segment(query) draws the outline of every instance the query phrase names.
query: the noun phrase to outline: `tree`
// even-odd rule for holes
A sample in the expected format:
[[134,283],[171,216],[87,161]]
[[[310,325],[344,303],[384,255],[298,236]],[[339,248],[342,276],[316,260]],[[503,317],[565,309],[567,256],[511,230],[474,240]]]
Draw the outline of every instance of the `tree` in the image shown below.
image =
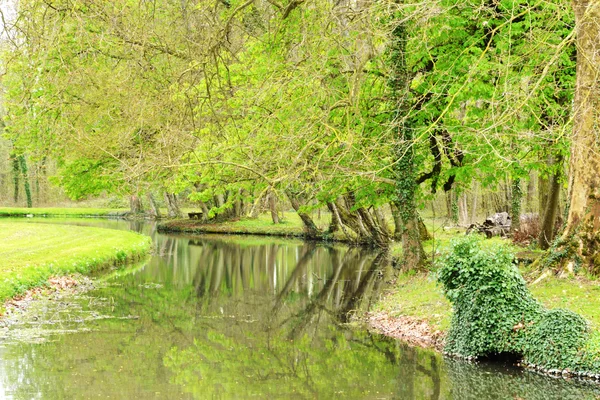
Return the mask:
[[600,113],[600,0],[574,0],[573,5],[576,21],[577,45],[577,77],[573,107],[574,111],[569,184],[569,212],[566,226],[562,236],[563,247],[570,252],[566,260],[572,267],[574,261],[579,261],[594,274],[600,273],[600,148],[598,121]]

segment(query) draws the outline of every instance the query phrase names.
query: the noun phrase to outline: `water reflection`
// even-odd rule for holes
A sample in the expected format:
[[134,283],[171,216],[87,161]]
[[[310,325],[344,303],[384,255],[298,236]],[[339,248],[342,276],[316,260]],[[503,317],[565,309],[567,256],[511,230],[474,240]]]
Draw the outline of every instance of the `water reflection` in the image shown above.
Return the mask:
[[[325,245],[295,241],[225,236],[177,236],[156,234],[150,225],[131,226],[117,221],[100,221],[106,227],[141,230],[154,235],[155,254],[146,264],[104,275],[108,285],[79,298],[74,298],[68,312],[54,304],[47,304],[35,311],[37,320],[52,321],[52,328],[79,329],[79,333],[54,336],[42,344],[25,343],[7,344],[0,349],[0,397],[20,399],[135,398],[195,399],[218,398],[305,398],[490,399],[600,399],[599,387],[548,378],[498,365],[475,365],[442,358],[437,354],[353,328],[352,317],[356,311],[365,310],[381,295],[381,291],[393,276],[393,270],[385,255],[335,244]],[[102,319],[79,318],[77,313],[94,313]]]

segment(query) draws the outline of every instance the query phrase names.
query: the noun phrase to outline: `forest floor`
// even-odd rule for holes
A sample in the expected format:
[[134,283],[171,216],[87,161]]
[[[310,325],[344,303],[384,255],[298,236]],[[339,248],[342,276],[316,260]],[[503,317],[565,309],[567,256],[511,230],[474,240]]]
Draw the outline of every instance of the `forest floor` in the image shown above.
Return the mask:
[[117,265],[138,259],[149,252],[151,245],[151,238],[133,232],[96,228],[49,224],[41,224],[0,220],[0,291],[0,303],[24,294],[31,288],[52,285],[51,278],[76,273],[88,273],[109,266]]

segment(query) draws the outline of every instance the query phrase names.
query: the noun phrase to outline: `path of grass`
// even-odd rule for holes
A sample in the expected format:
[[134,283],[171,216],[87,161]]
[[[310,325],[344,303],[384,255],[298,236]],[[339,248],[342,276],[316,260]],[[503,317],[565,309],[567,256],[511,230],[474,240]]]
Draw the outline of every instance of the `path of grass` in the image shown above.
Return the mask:
[[55,208],[51,207],[47,208],[27,208],[5,207],[0,207],[0,217],[16,217],[35,216],[50,217],[54,216],[63,217],[98,217],[121,216],[129,210],[123,209],[88,208]]
[[107,229],[73,226],[5,221],[0,221],[0,302],[20,294],[33,287],[44,285],[51,276],[68,274],[77,272],[88,273],[109,265],[115,265],[139,258],[148,252],[151,246],[151,238],[131,232]]

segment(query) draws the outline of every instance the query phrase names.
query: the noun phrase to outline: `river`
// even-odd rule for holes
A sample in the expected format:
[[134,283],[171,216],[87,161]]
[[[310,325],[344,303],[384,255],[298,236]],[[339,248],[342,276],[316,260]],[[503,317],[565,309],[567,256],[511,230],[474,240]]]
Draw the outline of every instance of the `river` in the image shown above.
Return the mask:
[[600,399],[600,386],[543,376],[506,365],[470,363],[448,359],[432,351],[420,349],[366,331],[351,316],[366,310],[375,302],[394,272],[385,257],[368,250],[336,244],[321,244],[261,237],[168,235],[155,233],[153,225],[136,222],[97,220],[61,220],[66,223],[129,229],[153,235],[154,255],[136,264],[98,274],[94,290],[56,301],[36,303],[19,322],[3,328],[0,350],[0,397],[8,399],[286,399],[493,399]]

